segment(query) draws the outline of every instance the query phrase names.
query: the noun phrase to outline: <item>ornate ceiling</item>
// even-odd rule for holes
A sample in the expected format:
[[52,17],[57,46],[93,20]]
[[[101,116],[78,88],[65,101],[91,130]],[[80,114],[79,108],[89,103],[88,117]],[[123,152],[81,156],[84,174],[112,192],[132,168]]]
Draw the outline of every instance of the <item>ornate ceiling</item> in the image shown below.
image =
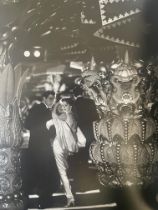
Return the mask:
[[0,12],[1,16],[0,21],[0,27],[2,32],[6,30],[5,25],[8,31],[10,31],[12,35],[12,39],[16,40],[17,52],[16,60],[22,59],[23,51],[27,49],[30,49],[35,46],[40,46],[44,51],[47,50],[47,59],[76,60],[88,61],[93,54],[96,59],[110,61],[117,56],[118,49],[123,47],[135,52],[141,46],[146,30],[144,26],[144,15],[142,19],[143,4],[146,0],[66,0],[0,0]]

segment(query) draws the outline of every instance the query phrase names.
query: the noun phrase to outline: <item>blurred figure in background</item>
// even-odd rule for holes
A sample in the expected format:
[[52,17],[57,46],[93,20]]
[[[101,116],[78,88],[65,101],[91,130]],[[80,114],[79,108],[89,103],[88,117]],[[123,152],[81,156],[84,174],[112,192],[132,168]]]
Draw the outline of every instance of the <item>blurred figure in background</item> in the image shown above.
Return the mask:
[[[48,91],[43,94],[43,101],[39,104],[34,104],[30,110],[25,122],[25,128],[30,131],[30,137],[28,151],[28,156],[27,160],[28,162],[28,166],[26,175],[25,179],[26,183],[25,189],[28,194],[31,192],[38,193],[40,197],[39,199],[40,201],[39,205],[44,208],[49,204],[49,199],[52,193],[57,191],[59,184],[59,177],[57,168],[53,153],[51,149],[50,138],[50,134],[46,127],[46,122],[52,118],[52,108],[55,102],[55,95],[53,91]],[[54,128],[54,132],[51,133],[51,138],[54,138],[56,134]]]

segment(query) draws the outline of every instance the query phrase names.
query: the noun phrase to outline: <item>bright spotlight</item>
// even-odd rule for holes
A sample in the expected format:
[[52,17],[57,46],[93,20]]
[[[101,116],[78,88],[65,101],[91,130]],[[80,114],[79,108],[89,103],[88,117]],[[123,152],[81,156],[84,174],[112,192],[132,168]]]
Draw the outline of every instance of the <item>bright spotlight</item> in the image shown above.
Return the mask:
[[39,50],[35,50],[34,52],[34,56],[37,58],[40,57],[41,54]]
[[26,50],[25,52],[24,50],[24,55],[25,57],[29,57],[30,55],[30,51]]

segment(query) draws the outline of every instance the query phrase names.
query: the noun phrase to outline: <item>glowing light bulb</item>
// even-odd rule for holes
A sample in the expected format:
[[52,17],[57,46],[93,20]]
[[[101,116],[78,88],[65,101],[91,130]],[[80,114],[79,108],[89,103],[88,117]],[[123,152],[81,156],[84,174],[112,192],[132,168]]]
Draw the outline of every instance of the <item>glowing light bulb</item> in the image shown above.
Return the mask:
[[24,50],[24,55],[25,57],[29,57],[30,55],[30,51],[26,50],[25,52]]
[[34,56],[37,58],[40,57],[41,54],[39,50],[35,50],[34,52]]

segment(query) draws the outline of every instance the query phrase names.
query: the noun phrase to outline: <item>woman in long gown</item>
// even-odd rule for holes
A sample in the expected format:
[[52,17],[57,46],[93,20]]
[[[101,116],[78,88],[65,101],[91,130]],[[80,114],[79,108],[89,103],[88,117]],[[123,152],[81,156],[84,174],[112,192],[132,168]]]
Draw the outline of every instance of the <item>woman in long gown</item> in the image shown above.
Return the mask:
[[82,139],[82,146],[85,146],[86,141],[84,136],[81,131],[77,125],[74,115],[72,111],[72,100],[69,98],[65,98],[60,101],[61,108],[60,106],[57,107],[60,107],[60,115],[57,115],[57,109],[54,110],[52,116],[52,120],[48,121],[47,123],[47,127],[50,131],[52,127],[55,127],[56,131],[56,136],[54,140],[52,142],[52,146],[55,158],[60,176],[61,180],[63,184],[67,199],[67,203],[66,207],[73,206],[75,202],[74,196],[71,190],[71,187],[70,182],[67,175],[68,163],[68,156],[73,153],[78,152],[78,149],[80,145],[78,143],[78,133]]

